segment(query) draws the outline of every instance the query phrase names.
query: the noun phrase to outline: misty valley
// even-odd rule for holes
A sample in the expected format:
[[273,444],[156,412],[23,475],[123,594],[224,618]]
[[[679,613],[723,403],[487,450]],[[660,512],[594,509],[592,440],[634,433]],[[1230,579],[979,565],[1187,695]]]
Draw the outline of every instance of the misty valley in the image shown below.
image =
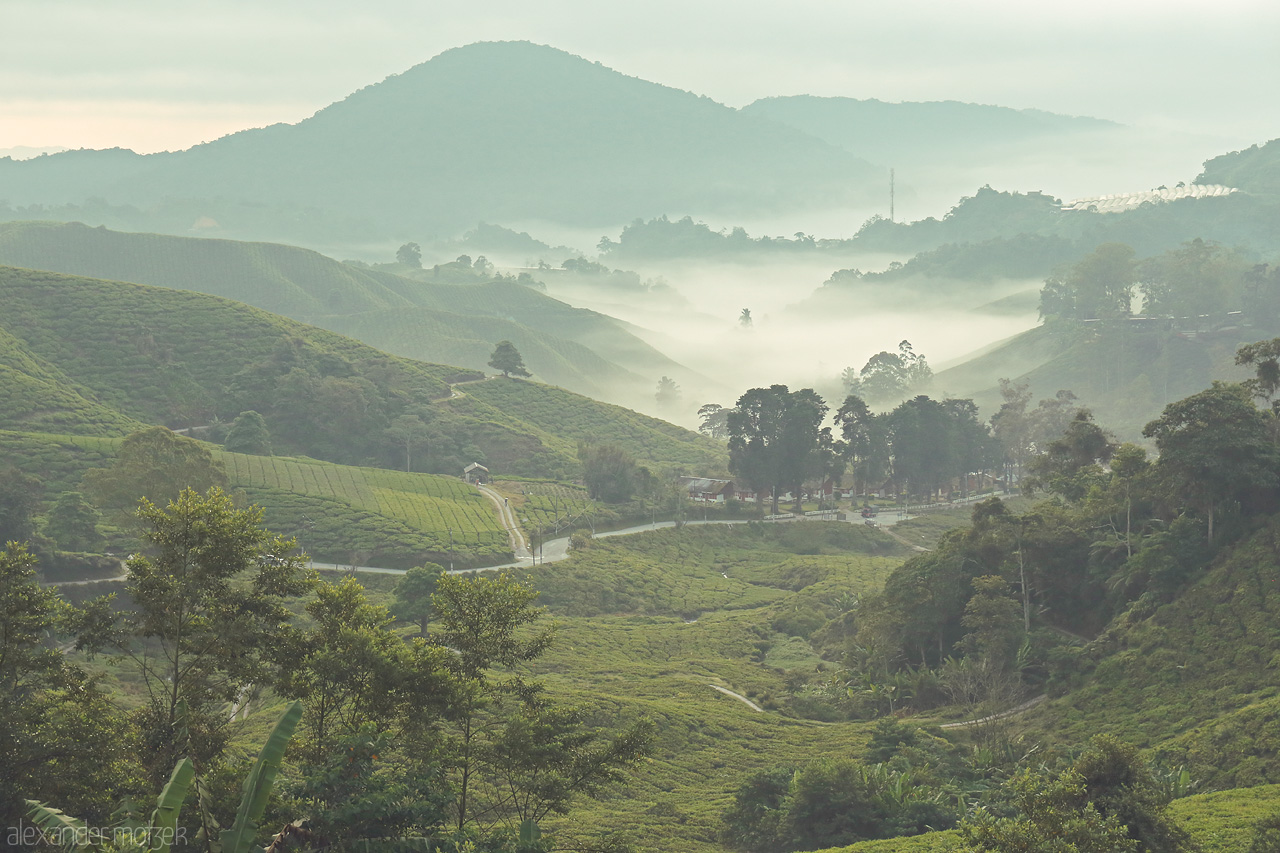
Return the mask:
[[293,122],[250,128],[173,152],[80,148],[0,160],[0,850],[437,851],[444,853],[837,853],[1235,853],[1280,852],[1280,138],[1230,150],[1197,136],[1085,116],[975,103],[773,94],[736,108],[550,47],[514,40],[455,47]]

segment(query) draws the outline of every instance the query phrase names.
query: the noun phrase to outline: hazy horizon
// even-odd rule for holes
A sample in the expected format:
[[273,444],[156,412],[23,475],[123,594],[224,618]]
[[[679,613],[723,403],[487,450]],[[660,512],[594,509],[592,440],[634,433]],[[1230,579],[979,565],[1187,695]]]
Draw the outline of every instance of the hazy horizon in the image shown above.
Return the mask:
[[182,149],[247,128],[299,121],[335,101],[452,48],[480,41],[527,40],[556,47],[619,71],[739,107],[763,97],[800,94],[900,101],[953,100],[1102,118],[1152,131],[1203,136],[1227,147],[1245,147],[1280,135],[1280,104],[1255,99],[1280,84],[1280,60],[1269,41],[1280,28],[1280,7],[1254,0],[1219,3],[1087,2],[1055,9],[997,2],[894,4],[879,2],[846,9],[809,1],[786,5],[658,2],[605,14],[576,0],[541,5],[537,11],[509,0],[476,9],[468,5],[376,1],[353,11],[344,4],[284,2],[267,7],[230,0],[181,9],[153,0],[126,0],[106,7],[81,0],[53,4],[16,0],[0,11],[0,25],[15,36],[0,60],[0,148],[130,148],[141,153]]

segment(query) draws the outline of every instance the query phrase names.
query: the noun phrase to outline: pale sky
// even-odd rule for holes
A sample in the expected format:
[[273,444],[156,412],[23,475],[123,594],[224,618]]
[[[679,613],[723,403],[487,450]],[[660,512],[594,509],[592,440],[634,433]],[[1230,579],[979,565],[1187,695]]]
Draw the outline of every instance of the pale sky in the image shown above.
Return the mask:
[[749,0],[539,0],[367,0],[357,3],[328,0],[0,0],[0,151],[21,146],[126,147],[142,152],[185,148],[244,128],[301,120],[336,100],[457,46],[479,41],[527,40],[564,49],[627,74],[702,94],[735,107],[769,95],[808,94],[899,100],[959,100],[1106,118],[1130,124],[1218,136],[1242,146],[1280,136],[1280,4],[1272,0],[799,0],[766,3]]

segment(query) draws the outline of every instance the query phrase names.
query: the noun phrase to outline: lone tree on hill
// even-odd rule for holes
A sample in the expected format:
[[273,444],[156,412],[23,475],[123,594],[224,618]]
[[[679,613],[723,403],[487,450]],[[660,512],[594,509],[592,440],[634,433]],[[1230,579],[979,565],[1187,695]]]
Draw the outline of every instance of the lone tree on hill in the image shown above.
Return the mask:
[[516,376],[527,377],[532,376],[525,367],[521,356],[516,348],[510,341],[505,340],[498,343],[488,363],[489,366],[501,371],[504,377]]
[[240,413],[228,432],[223,446],[228,451],[253,455],[272,456],[269,429],[262,415],[256,411],[251,410]]
[[415,242],[410,242],[403,245],[397,250],[396,255],[397,262],[408,267],[420,269],[422,265],[421,262],[421,247]]
[[655,396],[658,405],[664,408],[672,408],[679,405],[681,398],[681,391],[677,383],[669,377],[664,375],[660,379],[657,385],[657,390]]

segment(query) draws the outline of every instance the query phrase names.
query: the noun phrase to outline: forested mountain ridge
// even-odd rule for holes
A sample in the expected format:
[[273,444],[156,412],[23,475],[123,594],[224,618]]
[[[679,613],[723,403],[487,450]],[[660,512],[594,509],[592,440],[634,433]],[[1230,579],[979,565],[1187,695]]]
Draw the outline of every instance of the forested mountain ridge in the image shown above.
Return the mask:
[[1223,184],[1258,193],[1280,194],[1280,139],[1274,139],[1262,145],[1254,145],[1247,149],[1224,154],[1205,162],[1203,172],[1195,179],[1198,184]]
[[309,250],[278,244],[122,232],[75,223],[0,222],[0,264],[194,291],[228,298],[357,338],[381,350],[415,359],[483,370],[495,343],[508,339],[518,346],[532,372],[541,380],[600,398],[618,399],[635,391],[648,392],[661,374],[682,377],[693,374],[635,336],[624,323],[597,312],[570,306],[522,284],[477,276],[474,284],[453,284],[415,279],[385,271],[339,262]]
[[1044,144],[1047,138],[1089,132],[1103,132],[1120,128],[1115,122],[1093,118],[1061,115],[1042,111],[949,101],[893,103],[870,99],[798,95],[760,99],[742,108],[745,114],[764,116],[830,142],[872,162],[894,165],[979,162],[1030,144]]
[[[210,203],[202,214],[200,201],[217,199],[294,210],[271,232],[253,231],[256,237],[300,239],[348,222],[360,233],[416,235],[469,228],[477,221],[511,221],[535,217],[573,223],[617,221],[674,210],[737,212],[841,204],[864,197],[879,171],[835,146],[774,122],[747,115],[703,97],[630,77],[556,49],[521,41],[459,47],[357,92],[296,124],[246,130],[184,151],[147,156],[77,152],[22,161],[0,160],[7,200],[12,205],[80,203],[95,196],[112,205],[153,205],[168,198],[181,200],[190,222],[207,215],[231,234],[269,225],[253,212]],[[510,131],[494,132],[497,121]]]

